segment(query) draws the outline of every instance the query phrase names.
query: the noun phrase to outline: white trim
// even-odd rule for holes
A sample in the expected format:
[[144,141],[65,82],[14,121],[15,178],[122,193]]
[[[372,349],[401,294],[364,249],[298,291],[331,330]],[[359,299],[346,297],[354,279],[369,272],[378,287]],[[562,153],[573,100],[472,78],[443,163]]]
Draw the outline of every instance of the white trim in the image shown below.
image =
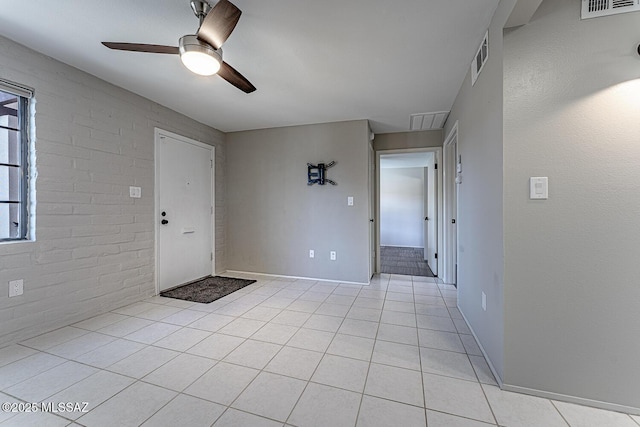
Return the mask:
[[28,157],[28,207],[27,205],[28,224],[27,237],[28,241],[36,241],[37,230],[36,225],[37,217],[36,213],[37,205],[37,200],[36,185],[38,176],[37,163],[37,151],[36,117],[36,99],[32,97],[28,102],[28,118],[27,122],[28,130],[28,148],[29,152]]
[[[376,196],[376,171],[376,155],[375,148],[373,144],[373,137],[370,138],[367,155],[368,155],[367,161],[368,171],[367,175],[368,183],[368,201],[367,205],[368,211],[368,240],[367,257],[369,269],[368,280],[370,280],[377,271],[377,264],[376,260],[377,255],[376,224],[379,220],[376,216],[376,208],[375,204]],[[374,135],[373,134],[369,128],[370,135]]]
[[30,87],[3,79],[0,78],[0,91],[8,92],[14,95],[23,97],[29,99],[33,98],[34,94],[34,89]]
[[500,388],[503,388],[503,383],[502,379],[498,374],[491,360],[488,355],[477,336],[473,328],[468,320],[458,305],[456,305],[466,324],[473,336],[484,357],[484,358],[490,369],[494,377]]
[[438,239],[438,277],[441,277],[441,273],[444,269],[443,258],[440,254],[444,253],[444,241],[443,236],[444,230],[443,226],[444,222],[443,183],[443,146],[438,146],[434,147],[429,147],[402,149],[376,150],[376,178],[375,207],[377,220],[375,225],[376,245],[376,272],[380,273],[381,268],[380,253],[380,193],[380,160],[381,156],[389,154],[412,153],[434,152],[435,163],[439,165],[437,175],[437,203],[438,223],[437,227]]
[[215,252],[216,248],[215,229],[216,231],[215,216],[216,207],[215,198],[215,146],[211,145],[156,127],[154,129],[154,219],[155,223],[154,232],[154,269],[155,295],[159,295],[159,284],[158,275],[159,267],[158,263],[159,231],[160,220],[159,210],[159,191],[158,187],[159,177],[159,172],[157,162],[157,151],[158,142],[160,137],[167,137],[202,148],[210,150],[212,166],[211,171],[211,201],[212,205],[211,220],[211,251],[212,255],[211,264],[211,275],[217,274],[215,267],[216,256]]
[[544,398],[571,403],[613,411],[622,412],[635,415],[640,415],[640,408],[633,407],[611,403],[552,392],[545,391],[507,384],[503,383],[494,366],[471,325],[459,306],[457,307],[475,339],[490,369],[500,388],[506,391],[515,392]]
[[638,408],[622,405],[584,398],[557,393],[544,391],[517,386],[503,384],[502,389],[506,391],[514,392],[560,401],[613,411],[634,415],[640,415],[640,408]]
[[294,276],[271,274],[256,272],[231,270],[227,270],[222,274],[226,273],[231,274],[243,274],[258,275],[267,277],[284,278],[288,279],[309,280],[336,283],[351,284],[356,285],[369,286],[370,282],[365,283],[363,282],[357,282],[337,280],[299,276]]
[[[457,252],[457,235],[454,243],[453,233],[450,219],[453,217],[458,220],[457,203],[457,190],[455,183],[450,184],[451,179],[456,175],[455,166],[454,170],[450,170],[450,158],[447,154],[454,140],[456,143],[456,151],[454,154],[453,165],[457,163],[458,142],[459,128],[459,123],[457,120],[445,139],[443,146],[443,162],[442,173],[443,181],[442,185],[443,195],[442,219],[443,229],[442,241],[443,239],[442,263],[443,269],[439,271],[444,282],[449,283],[457,282],[459,280],[453,280],[455,265],[452,254],[452,250]],[[452,185],[451,189],[454,194],[449,194],[447,190],[448,186]],[[453,205],[455,201],[455,212],[450,212],[454,209]]]
[[215,148],[213,145],[207,144],[203,142],[193,139],[161,129],[156,127],[154,130],[154,138],[162,135],[187,143],[195,145],[202,148],[208,149]]

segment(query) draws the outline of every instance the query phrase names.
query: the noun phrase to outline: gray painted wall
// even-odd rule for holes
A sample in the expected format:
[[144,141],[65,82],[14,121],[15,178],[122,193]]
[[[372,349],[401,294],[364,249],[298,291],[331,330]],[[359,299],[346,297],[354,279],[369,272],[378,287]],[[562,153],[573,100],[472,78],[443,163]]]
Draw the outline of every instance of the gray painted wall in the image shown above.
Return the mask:
[[[504,307],[503,294],[504,290],[503,271],[503,197],[502,118],[503,114],[502,101],[502,28],[515,4],[515,0],[503,0],[498,7],[489,30],[489,59],[473,87],[468,73],[455,102],[445,128],[445,139],[458,120],[458,151],[462,157],[463,183],[458,186],[458,215],[457,220],[459,249],[458,260],[458,306],[470,324],[498,375],[502,378],[504,363]],[[487,310],[483,311],[481,305],[481,294],[484,290],[487,297]]]
[[[369,235],[368,230],[368,165],[369,129],[367,120],[290,127],[231,133],[227,134],[228,168],[227,204],[228,214],[228,269],[234,270],[355,282],[368,282]],[[338,186],[326,185],[307,186],[307,163],[329,162],[334,160],[338,163],[328,171],[327,177],[337,182]],[[337,251],[337,260],[331,262],[328,255],[331,250]],[[354,196],[354,207],[347,206],[347,196]],[[309,249],[315,249],[315,259],[309,259]]]
[[[75,322],[154,294],[154,127],[159,127],[216,146],[216,269],[225,270],[225,181],[225,155],[224,134],[132,93],[0,37],[0,76],[33,87],[36,99],[37,167],[37,242],[0,244],[0,346]],[[24,278],[24,295],[8,299],[7,281]],[[130,185],[142,186],[142,199],[131,199],[128,194]]]
[[443,135],[442,130],[431,130],[429,131],[403,132],[396,133],[380,134],[375,135],[374,144],[375,151],[384,150],[409,149],[414,148],[441,147],[443,142]]
[[[640,250],[640,228],[638,224],[640,208],[640,58],[635,50],[639,42],[640,12],[580,21],[580,0],[545,0],[529,24],[505,34],[504,67],[505,125],[504,129],[505,342],[505,363],[504,380],[507,384],[640,408],[640,288],[637,267]],[[529,176],[549,176],[550,200],[534,201],[528,199],[528,180]]]

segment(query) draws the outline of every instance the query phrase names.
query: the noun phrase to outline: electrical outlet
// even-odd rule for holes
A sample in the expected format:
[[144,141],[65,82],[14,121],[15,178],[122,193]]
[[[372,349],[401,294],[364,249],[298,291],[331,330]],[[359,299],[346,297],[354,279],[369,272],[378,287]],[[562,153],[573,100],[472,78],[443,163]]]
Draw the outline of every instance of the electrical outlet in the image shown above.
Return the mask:
[[13,297],[18,296],[23,294],[23,281],[24,280],[20,279],[18,280],[10,281],[9,284],[9,297]]
[[348,196],[348,198],[347,202],[348,206],[354,206],[354,197],[352,196]]
[[483,291],[482,293],[482,307],[485,312],[486,310],[486,295]]
[[309,258],[313,258],[315,257],[315,253],[314,250],[309,250]]
[[337,257],[336,251],[331,251],[330,254],[330,260],[334,261],[338,258]]

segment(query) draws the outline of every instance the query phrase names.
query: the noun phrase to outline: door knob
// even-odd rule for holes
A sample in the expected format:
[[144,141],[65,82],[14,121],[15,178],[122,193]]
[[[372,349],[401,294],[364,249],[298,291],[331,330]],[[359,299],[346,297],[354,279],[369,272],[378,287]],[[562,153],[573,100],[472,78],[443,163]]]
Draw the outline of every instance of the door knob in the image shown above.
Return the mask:
[[168,220],[164,219],[162,219],[161,224],[164,225],[168,224]]

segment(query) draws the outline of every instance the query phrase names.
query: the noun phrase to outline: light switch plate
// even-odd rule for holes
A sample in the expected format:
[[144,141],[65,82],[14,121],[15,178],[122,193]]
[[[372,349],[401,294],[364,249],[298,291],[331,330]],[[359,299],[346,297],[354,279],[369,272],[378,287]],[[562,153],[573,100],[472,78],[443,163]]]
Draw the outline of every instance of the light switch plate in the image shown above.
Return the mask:
[[530,199],[535,200],[544,199],[548,199],[548,177],[530,177]]
[[348,206],[353,206],[354,204],[354,197],[352,196],[348,196]]
[[315,256],[315,252],[312,248],[310,251],[309,249],[309,258],[314,258]]
[[130,186],[130,197],[133,198],[141,198],[141,187]]

